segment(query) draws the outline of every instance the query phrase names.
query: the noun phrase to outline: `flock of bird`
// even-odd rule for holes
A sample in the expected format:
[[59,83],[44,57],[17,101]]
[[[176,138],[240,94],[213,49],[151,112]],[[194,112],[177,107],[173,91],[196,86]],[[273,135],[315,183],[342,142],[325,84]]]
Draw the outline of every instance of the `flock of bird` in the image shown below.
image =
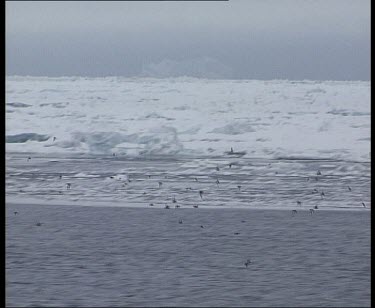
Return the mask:
[[[178,203],[175,196],[172,197],[172,202],[175,208],[177,209],[181,207]],[[324,191],[319,191],[315,188],[312,193],[320,194],[322,200],[325,196]],[[314,207],[309,209],[310,215],[313,215],[318,208],[316,204]],[[315,180],[318,181],[320,176],[322,176],[322,173],[319,169],[316,174]],[[199,196],[202,201],[205,194],[203,190],[199,190]],[[72,187],[72,183],[66,183],[66,189],[71,191]],[[245,263],[246,268],[252,263],[249,258]],[[163,187],[163,182],[158,180],[158,185],[159,189]],[[302,207],[302,201],[298,200],[296,202],[298,207]],[[295,216],[298,212],[295,208],[292,211],[292,216]],[[164,209],[171,209],[170,205],[165,204]],[[219,186],[221,181],[217,178],[215,183]],[[42,226],[42,222],[36,222],[35,226]],[[234,154],[233,147],[227,154]],[[229,163],[228,167],[232,169],[233,163]],[[237,185],[238,191],[241,191],[241,185]],[[183,223],[182,218],[178,221],[179,225]],[[220,171],[220,167],[216,165],[216,171]],[[362,206],[366,209],[366,204],[362,201]],[[348,191],[352,191],[352,187],[348,186]],[[18,211],[14,211],[14,215],[19,215]],[[27,161],[31,161],[31,157],[27,157]],[[198,208],[198,205],[193,205],[193,208]],[[149,206],[154,206],[154,203],[150,203]],[[311,181],[310,177],[308,177],[307,181]],[[198,178],[194,178],[196,182],[198,182]],[[128,178],[129,184],[132,180]],[[62,179],[62,175],[59,175],[59,178]],[[152,178],[149,174],[147,178]],[[202,225],[199,227],[204,228],[204,226]],[[117,156],[114,153],[113,156]],[[239,234],[237,231],[235,234]],[[115,177],[110,177],[113,178]]]
[[[319,194],[322,200],[325,196],[324,191],[320,191],[314,187],[313,194]],[[172,196],[172,202],[176,209],[182,207],[178,203],[175,196]],[[318,205],[313,206],[315,207],[309,209],[309,212],[312,216],[318,208]],[[318,181],[319,177],[323,176],[321,171],[317,169],[315,180]],[[205,194],[203,190],[199,190],[199,196],[202,201]],[[66,189],[71,191],[72,187],[72,183],[66,183]],[[233,151],[233,148],[231,148],[230,151],[226,152],[227,154],[232,155],[237,153]],[[297,199],[296,203],[298,207],[302,207],[302,201],[298,200]],[[158,186],[160,190],[163,185],[163,181],[158,181]],[[297,209],[292,209],[292,216],[298,213]],[[172,206],[165,204],[164,208],[169,210]],[[217,178],[215,182],[218,187],[221,181]],[[124,183],[123,185],[126,185],[132,181],[129,177],[127,180],[128,183]],[[240,192],[242,187],[241,185],[237,185],[238,191]],[[215,170],[220,172],[220,167],[216,165]],[[365,203],[362,201],[362,207],[367,208]],[[228,163],[229,168],[232,168],[233,163]],[[352,191],[352,188],[349,186],[347,186],[348,191]],[[193,204],[193,208],[198,208],[198,204],[194,205]],[[149,206],[153,207],[155,203],[150,203]],[[31,161],[31,157],[27,157],[27,161]],[[198,183],[198,179],[195,176],[194,180]],[[307,181],[310,181],[312,179],[309,177],[307,177]],[[59,179],[62,180],[62,175],[59,175]],[[115,178],[114,176],[110,176],[111,179]],[[111,154],[115,157],[116,155],[115,153]],[[148,178],[151,178],[151,175],[148,175]],[[192,190],[192,187],[186,188]],[[145,191],[143,194],[146,195]],[[239,154],[243,152],[238,152]]]

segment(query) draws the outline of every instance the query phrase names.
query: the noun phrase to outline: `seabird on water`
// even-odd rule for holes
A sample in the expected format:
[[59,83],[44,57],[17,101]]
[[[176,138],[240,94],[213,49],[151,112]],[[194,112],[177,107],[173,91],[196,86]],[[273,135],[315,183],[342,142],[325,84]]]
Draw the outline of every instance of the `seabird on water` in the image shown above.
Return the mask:
[[205,193],[201,190],[200,189],[199,194],[201,198],[202,200],[203,198],[203,193]]

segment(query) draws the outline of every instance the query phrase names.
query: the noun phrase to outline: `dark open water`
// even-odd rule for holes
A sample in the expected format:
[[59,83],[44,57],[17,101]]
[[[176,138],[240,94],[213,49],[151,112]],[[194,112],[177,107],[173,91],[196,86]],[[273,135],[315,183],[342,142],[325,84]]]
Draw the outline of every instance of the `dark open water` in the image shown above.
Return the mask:
[[[224,160],[166,161],[122,161],[118,159],[59,159],[33,158],[29,162],[23,157],[7,157],[6,268],[6,306],[69,306],[74,307],[113,306],[195,306],[350,307],[369,307],[371,294],[370,283],[370,164],[326,161],[238,161],[237,166],[228,167]],[[116,203],[116,207],[106,206],[79,206],[98,200]],[[121,173],[130,175],[131,181],[122,188],[126,180],[116,176]],[[27,203],[28,198],[38,198],[43,205]],[[182,208],[175,209],[171,201],[173,194]],[[308,209],[317,203],[320,208],[311,216]],[[325,197],[310,192],[315,188],[325,191]],[[281,210],[289,206],[299,209],[294,217],[290,210]],[[200,188],[206,192],[203,201],[198,195]],[[214,205],[243,207],[216,209]],[[316,169],[321,169],[322,176],[315,180]],[[14,196],[22,200],[22,205],[11,201]],[[66,190],[66,182],[72,182],[72,190]],[[249,257],[252,262],[247,269],[244,264]],[[280,210],[268,210],[271,205],[279,206]],[[56,199],[71,205],[56,205]],[[171,210],[163,209],[165,203],[171,204]],[[139,208],[117,207],[136,204]],[[265,209],[251,209],[253,203]],[[302,206],[296,206],[295,200],[302,200]],[[366,203],[369,208],[362,208],[361,201]],[[215,182],[218,176],[220,180],[219,187]],[[236,185],[243,185],[240,192]],[[341,206],[352,210],[340,210]],[[158,187],[160,179],[164,185]]]
[[[218,209],[165,209],[31,205],[7,204],[6,242],[6,306],[75,306],[215,306],[330,307],[369,307],[371,294],[370,283],[370,216],[368,212],[352,211],[321,211],[313,215],[305,212],[292,216],[289,211],[277,210]],[[247,269],[244,264],[249,257],[252,262]],[[41,226],[34,225],[38,221],[42,222]]]

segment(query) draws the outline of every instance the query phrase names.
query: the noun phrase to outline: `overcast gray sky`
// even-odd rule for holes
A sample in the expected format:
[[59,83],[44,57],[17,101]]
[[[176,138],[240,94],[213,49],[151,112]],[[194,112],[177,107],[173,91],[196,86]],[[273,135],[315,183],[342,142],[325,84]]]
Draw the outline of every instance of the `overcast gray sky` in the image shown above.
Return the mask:
[[231,0],[227,2],[212,1],[142,1],[138,2],[130,1],[117,2],[101,1],[86,2],[28,1],[6,2],[6,63],[7,75],[68,76],[144,76],[163,77],[184,75],[211,78],[256,79],[366,80],[370,80],[370,0]]

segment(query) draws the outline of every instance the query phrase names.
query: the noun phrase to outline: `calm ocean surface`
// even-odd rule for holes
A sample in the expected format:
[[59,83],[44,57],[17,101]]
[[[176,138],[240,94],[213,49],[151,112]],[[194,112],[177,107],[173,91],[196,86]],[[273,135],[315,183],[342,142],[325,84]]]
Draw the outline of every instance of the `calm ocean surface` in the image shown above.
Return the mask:
[[[6,306],[69,306],[73,307],[116,306],[213,306],[336,307],[369,307],[371,294],[370,287],[370,212],[364,211],[324,210],[311,215],[306,211],[299,211],[294,217],[289,210],[271,210],[182,208],[178,209],[37,205],[8,203],[6,218]],[[249,257],[252,262],[247,269],[244,264]]]

